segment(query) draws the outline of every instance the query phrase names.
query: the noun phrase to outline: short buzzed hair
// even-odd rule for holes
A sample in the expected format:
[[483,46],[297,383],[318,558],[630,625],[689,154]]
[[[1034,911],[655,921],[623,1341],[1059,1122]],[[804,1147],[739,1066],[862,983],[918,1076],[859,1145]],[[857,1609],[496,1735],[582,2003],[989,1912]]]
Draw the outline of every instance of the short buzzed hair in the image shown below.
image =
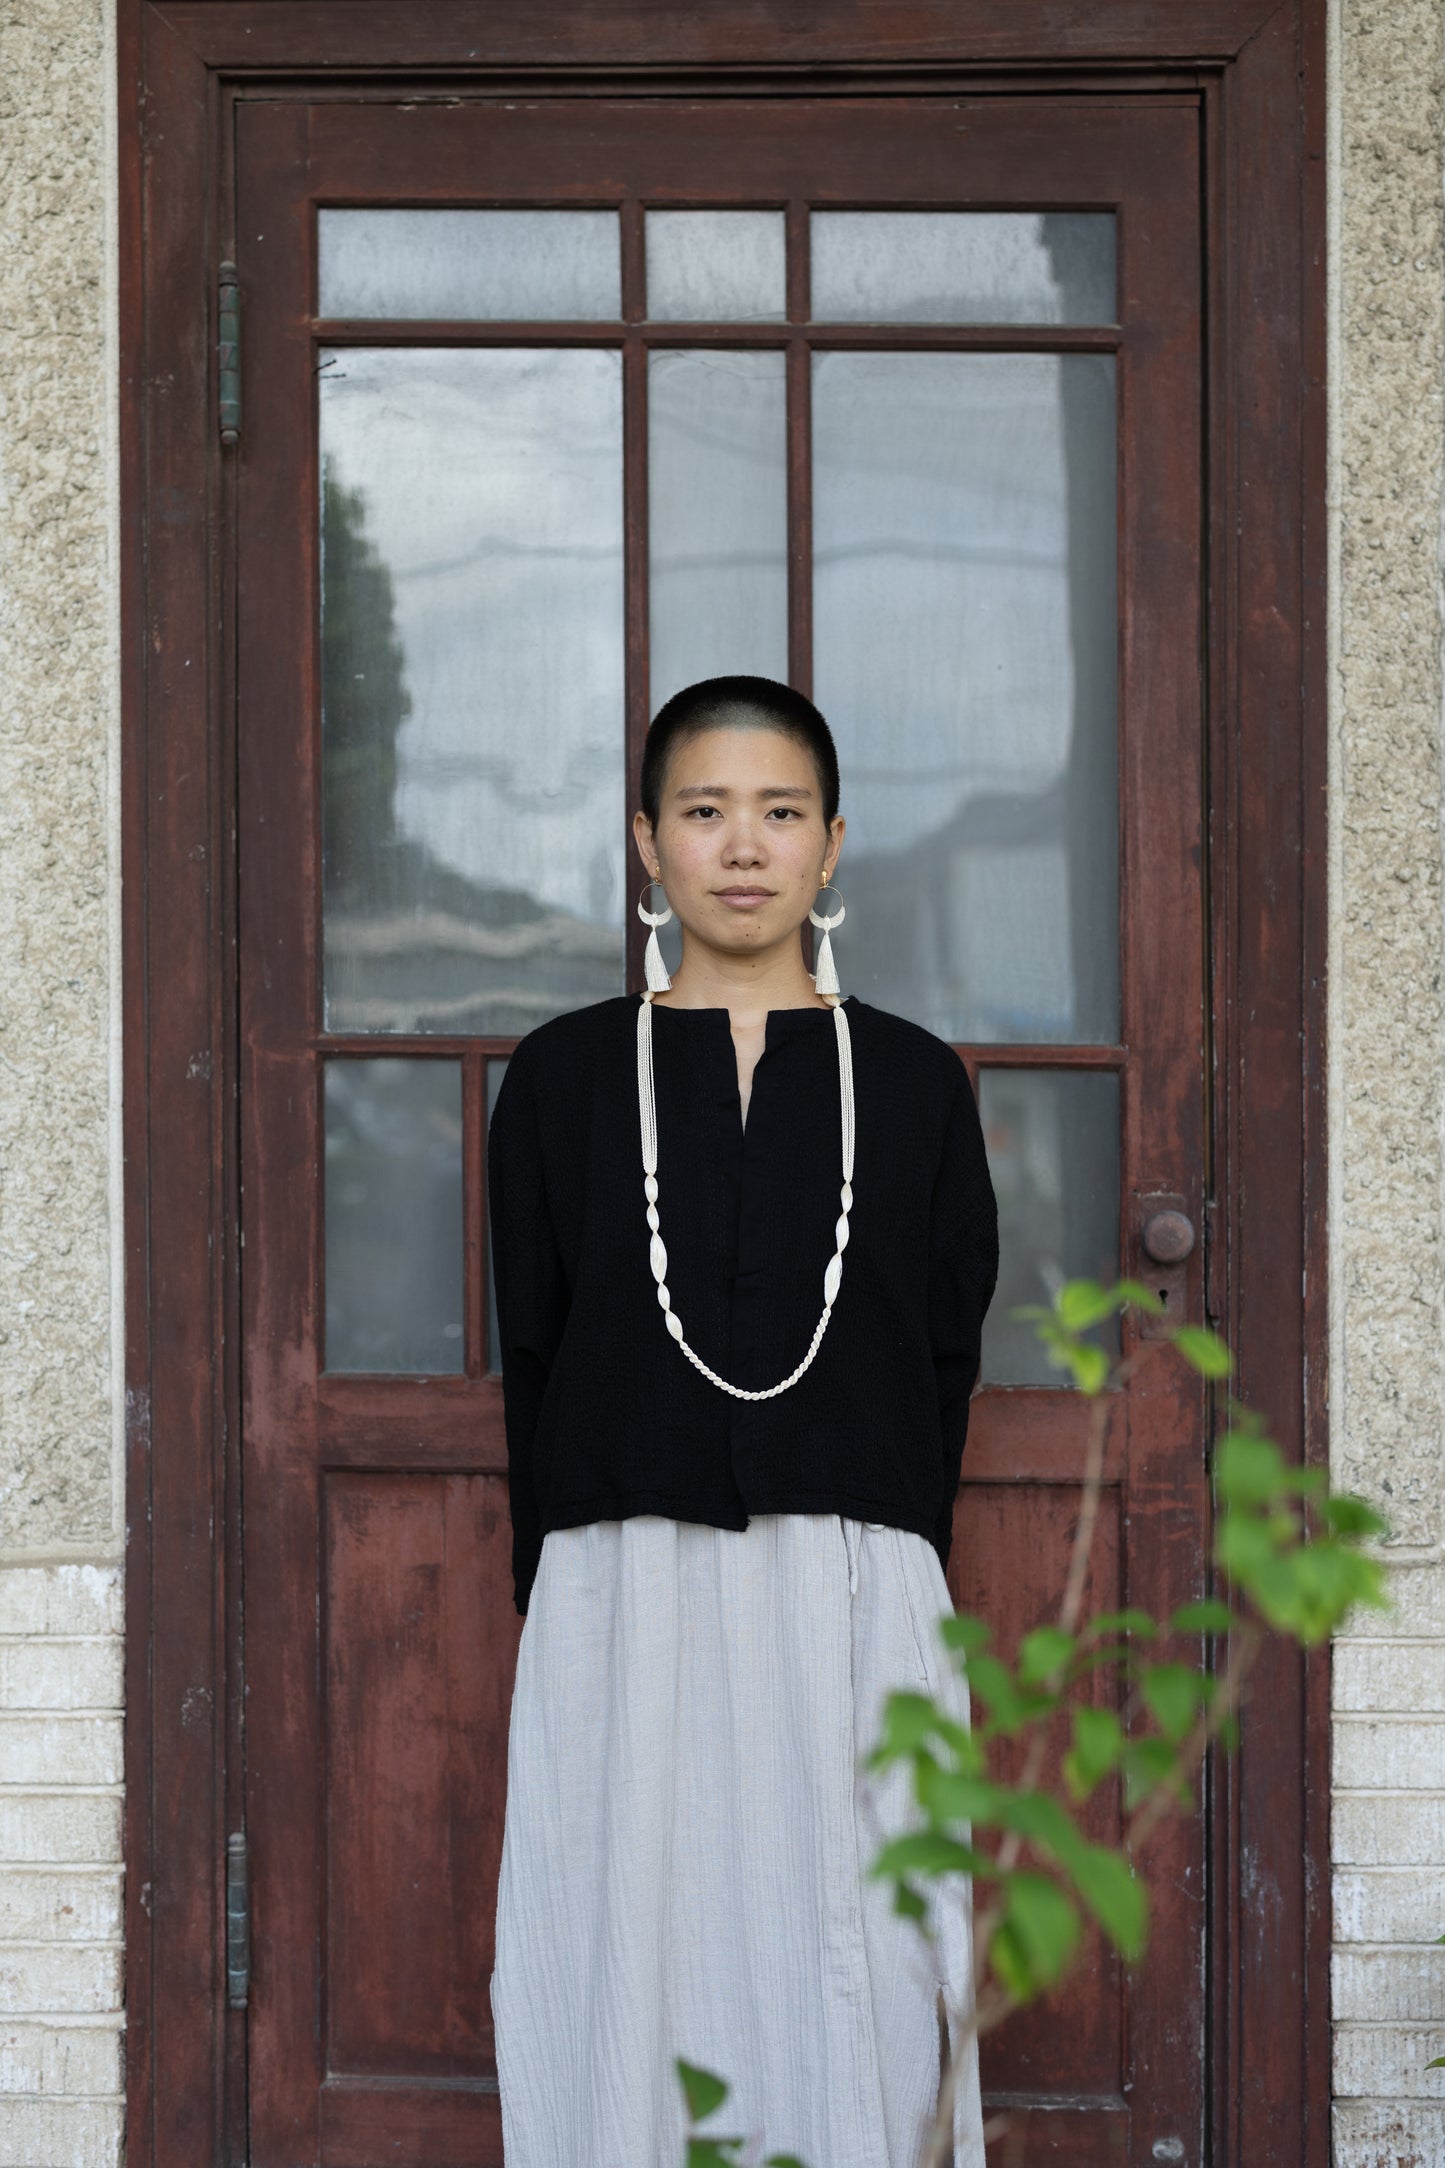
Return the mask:
[[840,792],[839,766],[833,737],[822,714],[806,696],[791,687],[757,675],[733,674],[704,679],[675,693],[658,711],[650,726],[643,751],[640,782],[642,810],[654,829],[658,822],[663,784],[671,754],[679,745],[708,730],[717,728],[772,729],[791,737],[810,752],[817,772],[826,826],[836,817]]

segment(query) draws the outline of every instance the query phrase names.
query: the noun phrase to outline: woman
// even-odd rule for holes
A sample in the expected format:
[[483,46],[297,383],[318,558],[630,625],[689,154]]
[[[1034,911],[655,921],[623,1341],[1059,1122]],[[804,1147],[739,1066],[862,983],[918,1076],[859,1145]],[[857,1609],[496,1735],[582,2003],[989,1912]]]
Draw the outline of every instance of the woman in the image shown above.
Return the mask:
[[[492,1986],[507,2168],[681,2168],[686,2125],[674,2057],[715,2070],[731,2088],[716,2127],[801,2155],[809,2168],[915,2168],[938,2093],[942,1985],[965,2008],[971,1991],[971,1889],[937,1906],[938,1964],[865,1868],[885,1837],[910,1821],[908,1779],[901,1767],[881,1778],[860,1766],[893,1687],[926,1687],[968,1718],[967,1686],[943,1651],[937,1617],[952,1609],[944,1569],[982,1326],[997,1274],[997,1211],[967,1071],[946,1044],[911,1021],[838,993],[829,930],[841,921],[828,890],[845,833],[833,741],[822,716],[800,693],[756,676],[705,680],[670,699],[647,735],[634,835],[646,870],[682,923],[682,964],[670,982],[653,932],[646,988],[547,1021],[520,1041],[498,1093],[488,1142],[492,1236],[509,1455],[515,1604],[524,1615],[508,1742],[508,1789]],[[958,2168],[984,2168],[976,2049],[969,2054],[954,2114]],[[803,965],[802,922],[831,910],[814,979]]]

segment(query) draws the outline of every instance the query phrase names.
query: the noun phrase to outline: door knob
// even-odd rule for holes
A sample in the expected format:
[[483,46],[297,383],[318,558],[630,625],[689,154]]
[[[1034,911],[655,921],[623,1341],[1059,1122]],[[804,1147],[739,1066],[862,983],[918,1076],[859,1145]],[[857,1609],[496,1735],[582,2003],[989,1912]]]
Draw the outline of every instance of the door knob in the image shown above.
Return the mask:
[[1141,1237],[1144,1250],[1153,1261],[1162,1264],[1177,1264],[1191,1254],[1195,1244],[1195,1230],[1192,1220],[1183,1212],[1172,1208],[1153,1213],[1144,1224]]

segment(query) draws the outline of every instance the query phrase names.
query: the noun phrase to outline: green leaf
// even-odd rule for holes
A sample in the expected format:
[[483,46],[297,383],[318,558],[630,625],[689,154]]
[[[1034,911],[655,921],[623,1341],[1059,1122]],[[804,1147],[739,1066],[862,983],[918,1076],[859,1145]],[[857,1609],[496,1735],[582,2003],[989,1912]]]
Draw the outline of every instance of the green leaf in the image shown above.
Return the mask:
[[1080,1343],[1070,1354],[1068,1365],[1073,1371],[1077,1389],[1086,1396],[1096,1397],[1107,1384],[1111,1369],[1110,1358],[1104,1350],[1087,1343]]
[[1011,1792],[1002,1789],[995,1818],[1002,1827],[1016,1831],[1066,1864],[1076,1857],[1084,1842],[1064,1803],[1049,1793],[1038,1791]]
[[1233,1358],[1226,1343],[1207,1328],[1185,1325],[1176,1329],[1172,1335],[1173,1342],[1200,1373],[1209,1378],[1227,1377],[1234,1368]]
[[806,2168],[806,2166],[797,2156],[791,2155],[774,2154],[766,2157],[763,2168]]
[[1389,1523],[1363,1499],[1352,1493],[1333,1493],[1322,1502],[1320,1510],[1331,1533],[1346,1536],[1358,1536],[1388,1533]]
[[729,2088],[715,2073],[688,2063],[681,2058],[674,2058],[674,2065],[682,2084],[690,2120],[697,2121],[704,2119],[716,2109],[727,2096]]
[[1057,1695],[1031,1693],[1021,1688],[1006,1664],[990,1654],[971,1658],[966,1666],[969,1686],[986,1704],[997,1727],[1007,1732],[1015,1732],[1035,1716],[1046,1713],[1056,1705]]
[[1112,1315],[1118,1305],[1114,1293],[1093,1279],[1079,1278],[1067,1281],[1059,1290],[1056,1300],[1057,1315],[1068,1331],[1078,1334]]
[[1126,1743],[1121,1763],[1123,1769],[1126,1811],[1130,1811],[1176,1768],[1176,1751],[1165,1738],[1130,1738]]
[[892,1905],[893,1912],[897,1915],[918,1920],[925,1919],[928,1908],[925,1898],[906,1880],[899,1880],[895,1887]]
[[1124,1734],[1118,1717],[1113,1710],[1085,1704],[1074,1707],[1073,1715],[1073,1745],[1064,1758],[1065,1776],[1075,1797],[1083,1798],[1116,1767],[1123,1750]]
[[1082,1897],[1108,1937],[1128,1960],[1135,1960],[1141,1955],[1147,1938],[1148,1900],[1145,1887],[1122,1855],[1104,1846],[1091,1844],[1070,1867]]
[[1008,1879],[1004,1924],[1012,1931],[1015,1955],[1021,1958],[1032,1983],[1038,1988],[1048,1988],[1060,1978],[1079,1940],[1081,1928],[1078,1910],[1071,1897],[1049,1877],[1027,1869],[1016,1870]]
[[686,2168],[733,2168],[741,2158],[741,2149],[745,2142],[742,2137],[720,2138],[705,2138],[689,2137],[687,2141]]
[[1197,1706],[1209,1693],[1211,1683],[1195,1669],[1185,1664],[1168,1663],[1150,1666],[1142,1675],[1141,1694],[1166,1736],[1176,1744],[1183,1740],[1192,1726]]
[[1231,1513],[1219,1523],[1215,1547],[1215,1561],[1250,1594],[1256,1594],[1256,1584],[1261,1575],[1267,1575],[1277,1556],[1276,1543],[1263,1524],[1238,1513]]
[[1100,1614],[1088,1622],[1084,1630],[1085,1638],[1107,1633],[1136,1634],[1144,1639],[1154,1636],[1157,1631],[1155,1621],[1148,1613],[1136,1608],[1129,1608],[1111,1613]]
[[1030,2001],[1037,1991],[1027,1950],[1018,1932],[1009,1921],[1002,1920],[989,1941],[988,1954],[990,1968],[1007,1993],[1024,2003]]
[[1221,1497],[1230,1507],[1248,1507],[1269,1503],[1282,1494],[1285,1463],[1277,1444],[1257,1429],[1236,1427],[1224,1432],[1214,1455],[1214,1474]]
[[910,1831],[885,1843],[866,1869],[869,1878],[882,1879],[911,1872],[939,1876],[951,1872],[972,1873],[978,1856],[973,1849],[938,1831]]
[[918,1803],[933,1821],[965,1821],[971,1823],[987,1823],[994,1817],[1000,1795],[999,1788],[977,1774],[940,1768],[936,1763],[925,1763],[915,1769],[915,1787]]
[[1445,2068],[1445,2056],[1431,2059],[1424,2067],[1428,2069],[1439,2068]]
[[1017,1667],[1020,1680],[1028,1685],[1041,1685],[1056,1673],[1064,1669],[1074,1651],[1074,1637],[1053,1625],[1045,1625],[1028,1632],[1020,1642]]
[[1114,1293],[1123,1300],[1155,1317],[1167,1315],[1168,1303],[1160,1299],[1157,1290],[1138,1280],[1126,1278],[1116,1282]]
[[939,1712],[930,1696],[904,1690],[893,1690],[886,1695],[883,1708],[881,1737],[869,1756],[870,1766],[883,1766],[890,1760],[909,1755],[935,1734]]
[[983,1652],[992,1638],[992,1628],[987,1621],[966,1612],[942,1616],[939,1631],[946,1645],[951,1649],[958,1650],[969,1656]]
[[1170,1630],[1188,1633],[1217,1634],[1229,1632],[1236,1622],[1236,1615],[1228,1604],[1216,1598],[1206,1598],[1185,1604],[1176,1609],[1169,1621]]

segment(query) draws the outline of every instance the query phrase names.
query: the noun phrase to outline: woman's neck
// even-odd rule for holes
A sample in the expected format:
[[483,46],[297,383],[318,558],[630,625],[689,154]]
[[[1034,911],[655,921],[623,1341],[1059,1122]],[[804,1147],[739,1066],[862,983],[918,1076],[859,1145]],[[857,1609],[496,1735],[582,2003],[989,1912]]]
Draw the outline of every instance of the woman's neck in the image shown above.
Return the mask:
[[830,1003],[817,994],[811,977],[802,969],[799,957],[799,968],[742,973],[683,962],[667,991],[654,997],[659,1006],[687,1009],[727,1008],[735,1025],[759,1023],[773,1010],[831,1007]]

